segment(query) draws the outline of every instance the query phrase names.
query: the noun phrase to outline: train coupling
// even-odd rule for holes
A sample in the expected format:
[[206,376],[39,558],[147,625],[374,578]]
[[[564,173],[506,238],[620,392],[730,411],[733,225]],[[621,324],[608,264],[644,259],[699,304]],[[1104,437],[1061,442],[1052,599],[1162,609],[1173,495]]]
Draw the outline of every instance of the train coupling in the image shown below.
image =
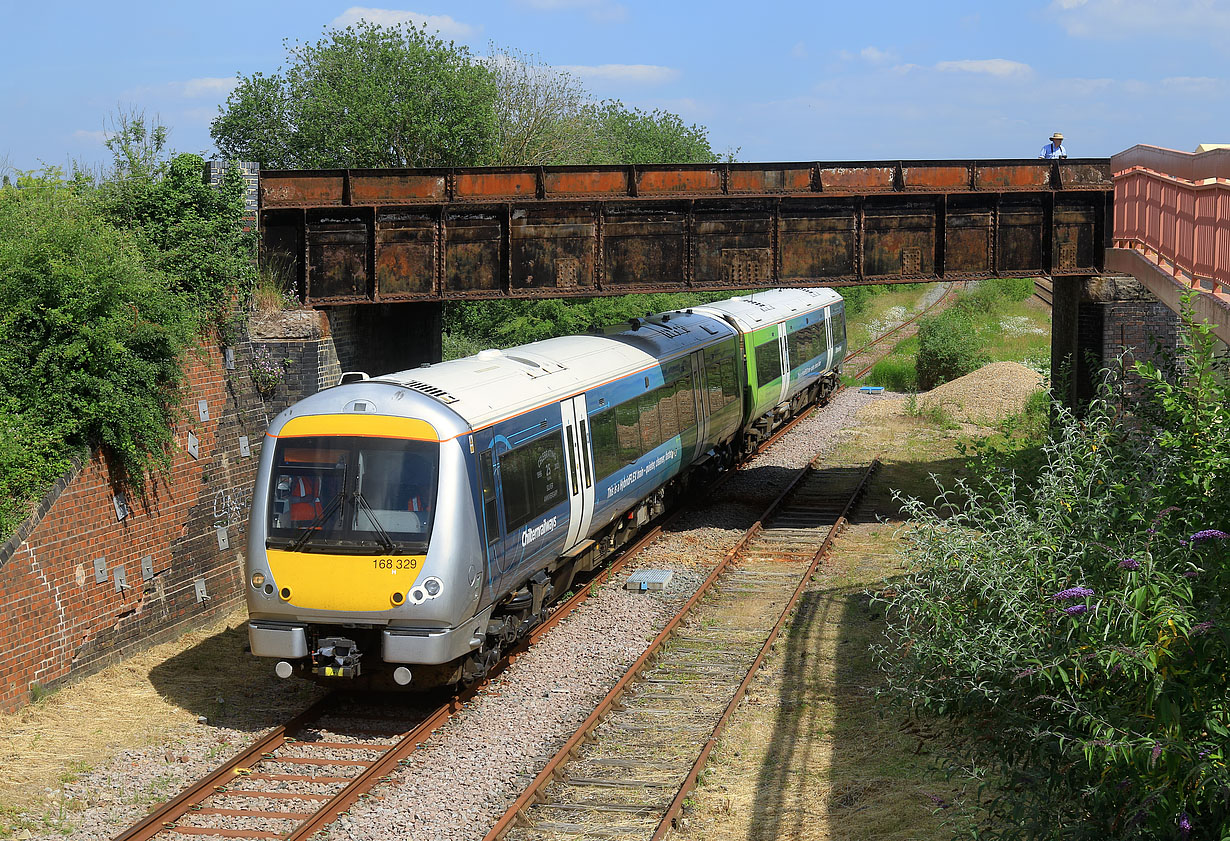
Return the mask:
[[343,678],[355,678],[361,674],[360,662],[362,654],[353,640],[340,637],[328,637],[320,640],[318,648],[311,655],[311,672],[317,676]]

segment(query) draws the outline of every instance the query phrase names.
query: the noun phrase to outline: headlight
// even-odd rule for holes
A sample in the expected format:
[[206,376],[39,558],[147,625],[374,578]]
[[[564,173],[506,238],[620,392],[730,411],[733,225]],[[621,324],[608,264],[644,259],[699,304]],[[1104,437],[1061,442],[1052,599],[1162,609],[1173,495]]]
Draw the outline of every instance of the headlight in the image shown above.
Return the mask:
[[254,572],[251,578],[251,583],[254,588],[260,588],[263,584],[265,580],[264,574],[260,572]]
[[435,577],[429,577],[423,581],[423,588],[429,598],[434,598],[438,596],[442,589],[442,584],[441,580]]

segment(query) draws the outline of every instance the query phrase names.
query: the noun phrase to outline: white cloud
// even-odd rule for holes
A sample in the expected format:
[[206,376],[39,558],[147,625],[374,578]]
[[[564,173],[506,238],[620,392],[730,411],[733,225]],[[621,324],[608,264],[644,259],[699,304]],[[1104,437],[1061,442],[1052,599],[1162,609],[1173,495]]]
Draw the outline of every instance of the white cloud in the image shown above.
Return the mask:
[[1222,83],[1219,79],[1208,77],[1197,77],[1182,76],[1178,77],[1169,77],[1162,79],[1161,83],[1164,87],[1183,92],[1199,93],[1215,91]]
[[977,60],[965,59],[967,60],[944,61],[936,64],[935,69],[945,72],[965,72],[990,75],[1003,78],[1018,78],[1031,75],[1033,71],[1029,65],[1005,59],[991,59]]
[[882,50],[874,46],[867,46],[860,51],[860,56],[864,59],[873,63],[882,63],[897,60],[898,56],[892,50]]
[[640,84],[661,84],[673,81],[680,76],[680,71],[674,68],[652,65],[605,64],[596,66],[574,65],[560,65],[559,69],[573,74],[579,77],[609,81]]
[[331,21],[331,27],[342,28],[362,21],[383,26],[396,26],[404,24],[410,24],[447,37],[469,37],[477,32],[476,28],[446,15],[429,15],[407,10],[380,9],[354,6],[347,9],[340,15]]
[[202,77],[175,84],[179,89],[181,95],[187,98],[212,97],[221,97],[230,93],[237,83],[235,77],[227,78]]
[[1208,40],[1212,35],[1230,35],[1230,0],[1125,0],[1053,0],[1048,11],[1071,36],[1088,38],[1119,39],[1129,36],[1145,36],[1151,38],[1166,36],[1195,40]]
[[98,130],[88,130],[78,129],[73,132],[73,139],[80,141],[102,144],[106,141],[107,135],[104,131]]
[[791,54],[794,58],[803,59],[808,57],[808,51],[806,45],[801,41],[795,43],[791,50]]

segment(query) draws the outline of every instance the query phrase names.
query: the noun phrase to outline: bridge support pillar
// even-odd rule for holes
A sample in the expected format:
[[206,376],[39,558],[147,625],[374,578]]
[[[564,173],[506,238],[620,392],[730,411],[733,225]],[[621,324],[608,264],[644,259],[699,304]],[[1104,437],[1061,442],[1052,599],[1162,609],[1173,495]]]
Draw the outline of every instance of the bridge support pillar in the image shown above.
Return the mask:
[[[1103,369],[1123,354],[1126,366],[1138,361],[1152,361],[1161,366],[1171,363],[1176,354],[1179,318],[1134,277],[1126,276],[1061,277],[1054,278],[1052,328],[1052,371],[1056,396],[1066,405],[1074,407],[1093,399]],[[1136,378],[1128,374],[1126,388],[1131,391]]]
[[327,310],[331,333],[341,371],[364,371],[373,376],[418,367],[423,364],[439,362],[442,358],[442,302],[409,302],[407,303],[363,304],[332,307]]

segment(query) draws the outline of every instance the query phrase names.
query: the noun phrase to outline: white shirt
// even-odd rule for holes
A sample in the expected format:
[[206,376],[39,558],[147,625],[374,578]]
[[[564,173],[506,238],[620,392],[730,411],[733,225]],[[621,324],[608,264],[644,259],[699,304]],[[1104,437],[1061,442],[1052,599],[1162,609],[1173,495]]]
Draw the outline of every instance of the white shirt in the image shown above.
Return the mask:
[[1066,150],[1061,142],[1057,147],[1052,142],[1043,146],[1038,156],[1040,158],[1050,159],[1055,158],[1064,158],[1068,157]]

